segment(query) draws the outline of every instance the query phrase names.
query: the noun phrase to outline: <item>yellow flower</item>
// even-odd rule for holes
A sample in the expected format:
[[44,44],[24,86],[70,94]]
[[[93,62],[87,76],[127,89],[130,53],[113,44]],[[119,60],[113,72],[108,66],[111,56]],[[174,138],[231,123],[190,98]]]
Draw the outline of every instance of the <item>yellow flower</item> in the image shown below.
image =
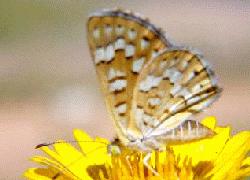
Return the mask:
[[211,138],[183,144],[171,145],[163,152],[153,152],[150,159],[149,164],[158,174],[154,173],[144,165],[143,160],[146,154],[141,152],[136,152],[123,147],[121,155],[114,154],[109,155],[107,151],[107,146],[109,143],[107,140],[100,138],[93,139],[84,132],[80,130],[74,130],[74,136],[79,145],[80,149],[78,150],[70,144],[62,141],[53,145],[54,150],[46,146],[39,148],[50,157],[34,156],[32,160],[45,166],[41,168],[30,168],[24,174],[25,178],[42,180],[55,179],[61,180],[72,179],[82,179],[87,180],[91,179],[104,180],[125,180],[129,179],[138,180],[160,180],[164,179],[177,180],[209,180],[232,180],[241,179],[250,175],[250,158],[248,154],[250,150],[250,131],[244,131],[232,137],[230,135],[230,127],[216,127],[216,120],[212,116],[202,120],[202,124],[217,132],[215,136]]

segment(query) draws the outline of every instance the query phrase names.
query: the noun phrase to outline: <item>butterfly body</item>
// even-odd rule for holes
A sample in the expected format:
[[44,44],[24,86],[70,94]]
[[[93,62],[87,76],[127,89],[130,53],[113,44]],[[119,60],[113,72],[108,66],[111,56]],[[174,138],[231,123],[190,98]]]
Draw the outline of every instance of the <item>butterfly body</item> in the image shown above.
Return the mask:
[[188,48],[174,46],[165,36],[159,28],[157,28],[147,20],[133,14],[119,10],[110,10],[95,14],[89,18],[88,25],[88,37],[91,54],[93,59],[105,98],[106,103],[109,113],[113,120],[116,131],[119,139],[124,146],[143,151],[149,152],[153,150],[160,150],[165,149],[166,145],[171,142],[180,142],[198,139],[211,136],[214,133],[197,122],[189,120],[192,115],[198,113],[215,101],[220,93],[220,89],[215,80],[213,71],[200,54]]

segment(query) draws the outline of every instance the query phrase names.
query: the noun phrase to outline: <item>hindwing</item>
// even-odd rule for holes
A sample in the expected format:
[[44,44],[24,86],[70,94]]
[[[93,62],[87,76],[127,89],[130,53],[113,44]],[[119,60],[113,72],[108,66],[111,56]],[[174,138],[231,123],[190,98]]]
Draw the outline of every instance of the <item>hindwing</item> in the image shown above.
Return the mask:
[[174,49],[167,50],[155,58],[147,62],[139,76],[133,93],[132,112],[130,117],[134,123],[130,126],[138,126],[144,137],[155,136],[162,136],[177,128],[187,120],[192,115],[200,112],[216,100],[221,90],[217,85],[213,72],[210,67],[202,57],[202,56],[193,51],[186,48],[172,48]]

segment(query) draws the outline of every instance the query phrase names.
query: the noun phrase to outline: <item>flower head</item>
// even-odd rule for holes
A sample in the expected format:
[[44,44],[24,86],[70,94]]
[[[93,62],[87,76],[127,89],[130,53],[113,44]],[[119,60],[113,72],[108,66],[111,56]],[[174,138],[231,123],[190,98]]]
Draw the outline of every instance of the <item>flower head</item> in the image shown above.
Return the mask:
[[146,154],[123,147],[120,154],[113,153],[109,154],[107,149],[109,142],[105,139],[99,138],[93,139],[84,132],[80,130],[74,130],[74,136],[78,144],[80,149],[77,149],[67,142],[59,141],[53,145],[54,150],[46,146],[39,148],[49,157],[36,156],[31,159],[45,167],[31,168],[24,172],[24,176],[30,179],[82,179],[86,180],[91,179],[98,179],[102,180],[115,179],[131,179],[136,180],[147,179],[158,180],[162,179],[181,180],[204,179],[221,180],[225,179],[230,180],[240,179],[250,175],[250,157],[247,156],[250,149],[250,131],[244,131],[232,137],[230,135],[230,127],[217,127],[215,118],[209,117],[202,121],[202,124],[216,132],[215,136],[211,138],[182,144],[169,145],[164,152],[160,152],[156,151],[152,153],[151,157],[148,163],[150,167],[147,167],[143,161]]

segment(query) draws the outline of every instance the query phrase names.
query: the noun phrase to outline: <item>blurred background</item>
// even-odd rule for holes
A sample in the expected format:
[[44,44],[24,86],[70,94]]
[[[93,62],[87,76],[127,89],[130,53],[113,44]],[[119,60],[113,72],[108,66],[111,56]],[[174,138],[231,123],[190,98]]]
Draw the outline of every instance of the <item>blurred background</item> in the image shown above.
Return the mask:
[[250,126],[250,26],[250,1],[187,1],[157,1],[108,1],[78,0],[72,1],[64,0],[58,1],[42,0],[0,0],[0,160],[0,179],[20,179],[22,172],[27,168],[35,165],[27,159],[40,152],[34,149],[35,145],[60,139],[72,140],[72,129],[77,128],[83,129],[93,136],[101,136],[111,139],[114,135],[114,129],[111,121],[106,112],[102,95],[100,91],[94,67],[89,54],[85,26],[89,14],[100,9],[118,7],[140,13],[150,18],[151,22],[165,29],[168,35],[179,44],[189,45],[201,50],[214,68],[224,92],[220,99],[208,110],[198,117],[200,119],[209,115],[216,116],[220,125],[232,125],[234,133],[243,130],[249,130]]

